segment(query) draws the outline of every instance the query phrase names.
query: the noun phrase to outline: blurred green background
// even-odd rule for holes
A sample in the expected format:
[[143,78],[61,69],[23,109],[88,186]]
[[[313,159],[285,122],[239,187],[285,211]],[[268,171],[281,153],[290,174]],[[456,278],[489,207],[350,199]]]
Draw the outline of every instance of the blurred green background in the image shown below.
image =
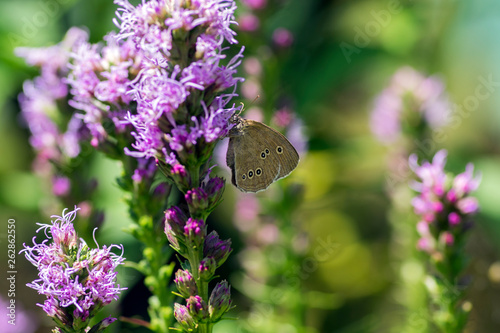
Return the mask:
[[[463,115],[460,122],[447,127],[444,140],[429,142],[428,150],[449,149],[448,169],[459,173],[470,160],[483,175],[483,182],[477,193],[482,208],[467,248],[471,256],[469,272],[473,277],[468,297],[474,305],[469,332],[500,332],[500,278],[498,273],[500,242],[500,111],[500,3],[496,0],[417,0],[413,1],[343,0],[275,1],[277,10],[268,14],[269,20],[261,23],[264,34],[269,36],[275,27],[285,27],[294,34],[294,43],[287,52],[286,62],[280,65],[280,81],[287,84],[282,88],[294,97],[295,110],[304,121],[310,149],[290,179],[305,184],[304,201],[298,214],[302,228],[309,237],[310,254],[328,236],[343,247],[343,251],[332,259],[321,262],[302,279],[302,283],[313,292],[335,295],[329,306],[307,309],[307,320],[319,332],[389,332],[400,318],[399,297],[394,291],[399,268],[393,266],[391,248],[391,229],[388,219],[389,199],[385,192],[388,150],[375,139],[369,129],[369,116],[374,100],[398,68],[407,64],[425,73],[439,75],[445,83],[452,102],[462,106],[484,80],[494,81],[488,98],[481,100],[476,109]],[[16,1],[0,0],[0,216],[1,276],[6,276],[6,225],[9,218],[16,219],[18,251],[35,236],[36,222],[48,223],[50,214],[60,214],[41,210],[51,192],[47,184],[32,173],[31,166],[34,155],[28,141],[29,133],[20,120],[17,98],[25,81],[38,73],[12,54],[17,46],[45,46],[59,42],[70,26],[88,27],[91,42],[97,42],[114,27],[112,20],[116,8],[111,0],[58,0]],[[137,245],[121,228],[130,223],[121,193],[114,180],[121,170],[118,164],[96,155],[88,172],[97,178],[100,186],[91,200],[107,214],[99,238],[99,244],[122,243],[126,246],[125,258],[134,258]],[[41,309],[33,304],[44,300],[23,285],[35,279],[36,271],[21,255],[17,257],[16,298],[40,325],[39,332],[46,332],[51,324]],[[232,201],[228,198],[216,212],[217,228],[224,236],[233,238],[235,253],[220,274],[229,280],[240,267],[237,254],[243,244],[231,223]],[[124,269],[122,283],[130,288],[120,301],[142,299],[137,306],[146,306],[147,292],[134,272]],[[248,307],[248,300],[235,289],[236,314]],[[233,322],[222,322],[217,332],[235,331]],[[0,280],[0,295],[6,296],[6,279]],[[247,38],[249,43],[266,45],[270,39],[252,40]],[[236,194],[234,188],[227,188],[227,197]]]

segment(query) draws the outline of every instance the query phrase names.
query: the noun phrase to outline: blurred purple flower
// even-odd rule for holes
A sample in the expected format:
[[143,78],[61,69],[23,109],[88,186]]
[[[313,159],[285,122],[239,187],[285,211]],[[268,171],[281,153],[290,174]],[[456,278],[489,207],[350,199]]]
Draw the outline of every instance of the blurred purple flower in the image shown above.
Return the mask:
[[52,182],[53,185],[52,190],[55,196],[64,196],[68,194],[70,190],[71,186],[71,182],[69,178],[61,176],[54,176]]
[[274,43],[278,46],[282,48],[287,48],[291,46],[293,44],[294,38],[293,34],[287,29],[283,28],[277,28],[273,33],[272,38]]
[[21,108],[21,116],[31,131],[30,143],[37,152],[37,170],[41,170],[49,161],[63,163],[64,159],[76,157],[80,152],[79,142],[86,137],[86,129],[84,124],[73,115],[65,127],[60,125],[60,118],[58,102],[65,99],[68,93],[68,87],[64,79],[69,70],[67,65],[71,50],[87,40],[87,32],[77,28],[71,28],[59,44],[45,48],[19,48],[15,50],[16,55],[24,58],[29,65],[40,67],[42,74],[31,81],[25,81],[23,85],[23,92],[19,96],[19,101]]
[[388,144],[397,140],[400,136],[403,129],[403,123],[410,122],[410,127],[416,127],[418,124],[411,123],[413,118],[418,117],[419,121],[424,121],[432,130],[443,126],[448,123],[448,119],[450,107],[450,103],[443,84],[439,78],[435,77],[426,77],[410,67],[403,67],[394,74],[388,87],[376,98],[374,107],[371,113],[370,125],[373,133],[382,142]]
[[244,232],[249,230],[256,226],[258,217],[261,209],[259,200],[252,194],[242,193],[238,195],[238,199],[236,203],[234,219],[237,227]]
[[259,59],[255,57],[246,57],[243,63],[244,70],[250,75],[255,76],[260,76],[262,73],[262,65]]
[[0,313],[2,319],[0,322],[0,332],[5,333],[34,333],[36,330],[38,325],[38,321],[34,315],[24,310],[19,300],[14,298],[6,299],[2,296],[0,296],[0,307],[2,310]]
[[[111,130],[111,124],[116,133],[122,133],[127,129],[124,120],[133,98],[130,88],[131,83],[146,64],[141,54],[137,51],[134,44],[128,41],[117,41],[114,32],[104,37],[105,44],[91,44],[86,41],[78,45],[72,54],[71,62],[69,66],[71,70],[68,76],[67,81],[70,86],[73,97],[68,104],[84,113],[80,116],[89,129],[93,139],[91,143],[95,146],[103,143]],[[112,120],[110,125],[105,125],[107,119]]]
[[267,4],[267,0],[242,0],[242,3],[246,5],[248,7],[254,10],[259,10],[265,8]]
[[239,29],[242,31],[246,31],[250,32],[254,31],[258,29],[260,25],[260,21],[258,17],[250,13],[247,13],[240,16],[238,21],[239,23]]

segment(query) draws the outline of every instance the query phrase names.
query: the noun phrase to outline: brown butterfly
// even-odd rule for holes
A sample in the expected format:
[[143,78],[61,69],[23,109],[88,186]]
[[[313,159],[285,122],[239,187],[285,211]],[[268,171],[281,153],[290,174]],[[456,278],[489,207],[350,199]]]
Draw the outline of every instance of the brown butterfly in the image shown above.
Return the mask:
[[299,156],[296,150],[284,135],[264,124],[257,121],[244,119],[235,114],[231,121],[235,124],[228,134],[229,142],[226,158],[227,166],[232,170],[232,183],[239,189],[244,192],[258,192],[266,189],[275,181],[289,175],[296,167],[299,161]]

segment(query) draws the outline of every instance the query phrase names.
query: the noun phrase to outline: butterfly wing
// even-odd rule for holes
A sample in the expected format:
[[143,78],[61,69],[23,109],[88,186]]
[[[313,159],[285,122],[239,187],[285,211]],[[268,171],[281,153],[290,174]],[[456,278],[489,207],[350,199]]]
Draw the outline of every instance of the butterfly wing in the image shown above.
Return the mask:
[[232,169],[232,182],[236,187],[245,192],[257,192],[265,189],[273,182],[288,175],[298,165],[299,157],[295,149],[282,134],[267,126],[259,122],[248,120],[242,120],[241,128],[231,134],[226,159],[227,165]]
[[286,137],[284,135],[270,127],[262,123],[250,120],[249,121],[255,126],[251,126],[252,130],[250,131],[265,132],[266,145],[270,147],[270,156],[274,159],[275,156],[279,162],[280,170],[278,176],[274,181],[288,176],[296,167],[299,161],[299,156],[296,150]]

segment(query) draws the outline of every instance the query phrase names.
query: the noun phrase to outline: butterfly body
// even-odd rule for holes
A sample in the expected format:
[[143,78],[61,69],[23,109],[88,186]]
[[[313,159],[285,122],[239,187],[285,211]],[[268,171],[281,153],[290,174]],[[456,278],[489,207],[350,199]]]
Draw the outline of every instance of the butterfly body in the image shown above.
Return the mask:
[[235,125],[228,134],[229,142],[226,158],[226,162],[232,173],[232,183],[239,189],[244,192],[258,192],[265,189],[272,183],[277,180],[288,176],[295,168],[299,161],[299,155],[293,146],[284,135],[264,124],[253,120],[249,120],[236,116],[234,120]]

